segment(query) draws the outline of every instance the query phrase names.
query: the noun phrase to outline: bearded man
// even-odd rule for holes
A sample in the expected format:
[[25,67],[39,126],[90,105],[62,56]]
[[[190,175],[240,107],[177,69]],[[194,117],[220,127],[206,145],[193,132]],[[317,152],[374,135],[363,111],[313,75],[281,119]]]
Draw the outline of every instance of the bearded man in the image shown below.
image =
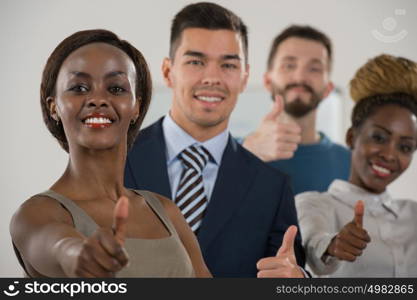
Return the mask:
[[293,189],[295,194],[307,191],[326,191],[330,183],[335,179],[348,179],[350,167],[350,151],[344,147],[334,143],[323,133],[316,130],[317,109],[321,101],[327,97],[334,88],[333,84],[330,80],[330,72],[332,64],[332,47],[330,39],[323,33],[309,26],[303,26],[293,25],[284,30],[274,39],[269,55],[267,65],[267,71],[264,76],[264,84],[267,90],[271,93],[274,105],[271,111],[265,116],[257,130],[245,138],[243,146],[263,160],[279,170],[290,175]]

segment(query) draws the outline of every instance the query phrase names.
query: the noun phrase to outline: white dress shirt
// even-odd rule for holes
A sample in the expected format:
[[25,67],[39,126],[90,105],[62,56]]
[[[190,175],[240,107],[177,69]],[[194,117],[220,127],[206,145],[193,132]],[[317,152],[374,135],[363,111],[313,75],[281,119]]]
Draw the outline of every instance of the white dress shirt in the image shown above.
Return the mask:
[[[417,202],[410,200],[393,200],[387,192],[380,194],[373,194],[357,186],[343,180],[334,180],[327,192],[322,193],[316,192],[308,192],[297,195],[295,201],[298,214],[300,228],[306,253],[308,265],[314,274],[329,277],[417,277]],[[363,219],[363,226],[367,231],[371,239],[361,256],[357,257],[355,262],[342,261],[332,257],[324,263],[321,259],[333,237],[341,230],[344,225],[353,220],[354,216],[354,206],[357,200],[363,200],[365,205],[365,213]]]
[[211,158],[205,167],[202,173],[205,191],[208,202],[210,200],[217,176],[218,170],[220,166],[222,157],[228,141],[229,133],[227,129],[216,136],[204,142],[199,142],[187,133],[167,114],[163,120],[162,125],[166,147],[167,167],[172,196],[174,200],[183,169],[183,165],[178,156],[183,150],[192,145],[200,145],[205,147],[207,151],[211,154]]

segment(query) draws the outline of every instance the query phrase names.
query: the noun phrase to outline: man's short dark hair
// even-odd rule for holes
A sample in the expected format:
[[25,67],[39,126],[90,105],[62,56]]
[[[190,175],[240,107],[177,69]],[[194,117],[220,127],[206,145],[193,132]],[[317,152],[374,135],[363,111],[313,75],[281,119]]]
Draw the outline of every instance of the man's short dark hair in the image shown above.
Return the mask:
[[292,25],[283,31],[273,40],[269,54],[267,64],[267,68],[270,69],[272,68],[274,58],[277,50],[280,44],[287,39],[293,37],[301,38],[316,41],[322,44],[326,49],[328,53],[329,63],[329,69],[332,61],[332,46],[331,41],[327,35],[320,31],[310,26]]
[[182,33],[185,29],[192,28],[199,28],[211,30],[230,30],[239,34],[241,37],[246,64],[248,60],[248,40],[247,27],[239,17],[229,10],[217,4],[205,2],[198,2],[200,3],[191,4],[186,6],[179,12],[174,17],[171,28],[170,45],[169,55],[172,60],[174,59],[175,53],[180,43]]

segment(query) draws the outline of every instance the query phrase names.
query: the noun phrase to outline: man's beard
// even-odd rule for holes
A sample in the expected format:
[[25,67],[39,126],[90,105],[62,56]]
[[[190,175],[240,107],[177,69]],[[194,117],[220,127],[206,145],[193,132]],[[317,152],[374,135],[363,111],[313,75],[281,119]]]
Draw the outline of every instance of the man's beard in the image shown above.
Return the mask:
[[[284,103],[284,111],[289,115],[295,118],[301,118],[317,108],[323,97],[324,92],[320,93],[314,91],[312,87],[306,84],[297,84],[288,84],[284,89],[280,89],[277,85],[273,84],[273,90],[272,97],[275,102],[275,95],[279,95],[282,96]],[[298,97],[289,102],[286,97],[287,92],[291,89],[297,87],[302,87],[310,93],[311,97],[307,103],[302,99]]]

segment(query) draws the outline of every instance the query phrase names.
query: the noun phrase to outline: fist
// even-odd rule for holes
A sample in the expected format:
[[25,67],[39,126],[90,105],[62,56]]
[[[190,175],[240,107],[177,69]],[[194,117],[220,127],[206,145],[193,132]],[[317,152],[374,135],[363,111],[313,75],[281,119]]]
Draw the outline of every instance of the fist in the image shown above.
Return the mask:
[[371,240],[367,232],[363,227],[364,203],[360,200],[356,202],[354,210],[354,216],[353,220],[345,225],[340,231],[332,240],[327,249],[327,253],[341,260],[344,260],[352,262],[355,261],[358,256],[362,255],[363,251]]
[[289,159],[293,156],[301,140],[301,129],[298,124],[290,120],[283,120],[282,115],[284,104],[281,96],[276,96],[275,102],[273,108],[263,119],[257,130],[246,138],[243,143],[243,146],[264,161],[270,161],[282,159]]

